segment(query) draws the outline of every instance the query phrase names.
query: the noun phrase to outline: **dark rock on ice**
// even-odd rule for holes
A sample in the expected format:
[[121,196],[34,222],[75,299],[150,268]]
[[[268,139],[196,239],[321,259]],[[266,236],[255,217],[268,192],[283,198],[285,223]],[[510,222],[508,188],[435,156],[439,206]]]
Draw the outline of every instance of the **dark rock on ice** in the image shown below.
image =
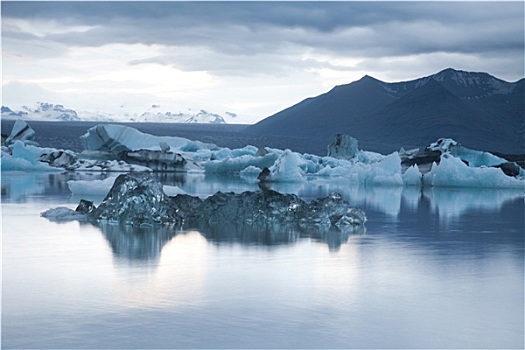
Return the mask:
[[327,147],[328,152],[327,155],[331,157],[342,159],[352,159],[357,155],[358,151],[358,141],[354,138],[348,135],[344,134],[337,134],[333,140]]

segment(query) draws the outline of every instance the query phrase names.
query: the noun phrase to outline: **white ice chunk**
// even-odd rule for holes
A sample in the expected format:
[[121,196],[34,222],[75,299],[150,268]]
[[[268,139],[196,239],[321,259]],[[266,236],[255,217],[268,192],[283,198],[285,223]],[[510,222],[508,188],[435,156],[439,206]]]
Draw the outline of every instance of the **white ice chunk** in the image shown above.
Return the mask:
[[144,149],[160,150],[161,141],[164,147],[169,146],[172,151],[189,152],[194,152],[200,149],[220,149],[215,145],[196,141],[192,141],[185,138],[178,137],[156,136],[143,133],[133,128],[120,125],[106,124],[108,125],[98,125],[89,129],[86,134],[82,135],[81,139],[86,150],[95,150],[116,152],[125,151],[132,151]]
[[507,162],[507,160],[496,156],[488,152],[484,152],[475,150],[472,150],[462,146],[455,146],[451,148],[450,154],[467,162],[471,167],[492,166],[496,166]]
[[204,167],[206,172],[211,173],[237,173],[251,166],[257,167],[262,169],[263,168],[272,166],[276,162],[278,155],[274,153],[269,153],[263,156],[247,155],[242,155],[235,157],[226,158],[219,160],[214,160],[203,162]]
[[371,167],[370,171],[367,175],[365,184],[370,185],[396,185],[398,186],[403,185],[403,180],[401,176],[401,160],[397,151],[391,154],[386,156],[379,162],[375,164]]
[[261,168],[251,165],[250,165],[240,172],[239,175],[242,177],[253,178],[257,178],[257,177],[260,173],[262,170]]
[[264,180],[271,182],[301,182],[305,181],[305,172],[303,169],[307,164],[306,160],[299,154],[287,149],[275,162],[269,169],[269,176]]
[[421,186],[422,184],[422,175],[417,164],[415,164],[407,169],[404,174],[402,174],[403,183],[406,185],[411,186]]
[[512,188],[525,189],[525,181],[505,175],[500,168],[484,167],[470,167],[464,163],[461,159],[451,156],[442,156],[439,165],[435,163],[433,164],[430,172],[424,175],[423,180],[424,184],[430,186],[455,187],[482,187],[505,188]]
[[20,140],[16,140],[11,147],[11,154],[2,151],[1,166],[2,171],[48,171],[52,172],[57,171],[63,171],[63,169],[52,167],[45,163],[38,161],[40,155],[46,152],[56,151],[55,149],[43,148],[25,144]]
[[462,160],[468,162],[469,166],[473,167],[490,166],[497,166],[508,161],[504,159],[496,156],[488,152],[479,151],[470,149],[461,145],[453,139],[446,138],[442,138],[431,144],[426,148],[429,150],[437,150],[444,154],[449,154]]
[[87,221],[86,215],[78,212],[72,209],[65,207],[58,207],[56,208],[49,209],[41,213],[41,216],[55,222],[64,222],[77,220],[80,221]]

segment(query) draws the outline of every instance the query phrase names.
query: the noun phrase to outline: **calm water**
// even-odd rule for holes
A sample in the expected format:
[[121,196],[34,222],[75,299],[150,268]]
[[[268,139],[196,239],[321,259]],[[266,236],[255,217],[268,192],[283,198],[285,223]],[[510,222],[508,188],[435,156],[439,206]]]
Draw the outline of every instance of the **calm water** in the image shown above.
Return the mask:
[[[524,348],[524,196],[516,191],[379,188],[351,188],[343,184],[316,182],[300,185],[281,185],[277,190],[296,193],[309,200],[338,189],[349,201],[367,211],[366,233],[346,236],[336,232],[320,237],[279,234],[262,236],[248,232],[231,232],[226,229],[212,232],[175,232],[165,229],[124,230],[114,226],[96,226],[74,222],[58,224],[39,217],[40,212],[52,207],[65,205],[74,208],[80,198],[71,198],[65,182],[71,175],[27,174],[2,173],[2,348],[20,348],[140,348],[145,349],[168,348]],[[220,190],[257,190],[257,184],[240,180],[200,176],[186,177],[165,175],[162,180],[165,184],[178,185],[191,194],[205,195]]]

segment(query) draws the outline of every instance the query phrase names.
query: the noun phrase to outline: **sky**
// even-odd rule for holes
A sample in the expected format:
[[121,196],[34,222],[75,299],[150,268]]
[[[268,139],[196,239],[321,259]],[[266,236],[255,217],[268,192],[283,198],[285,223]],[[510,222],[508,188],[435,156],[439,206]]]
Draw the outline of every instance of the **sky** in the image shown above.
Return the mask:
[[404,81],[434,74],[448,67],[467,71],[486,72],[506,81],[515,81],[524,77],[524,6],[523,2],[255,2],[68,2],[25,2],[1,1],[2,37],[2,104],[16,109],[23,105],[31,106],[38,101],[60,104],[78,111],[88,110],[117,114],[143,112],[158,104],[163,111],[180,112],[203,109],[223,115],[226,111],[236,113],[235,123],[254,123],[308,98],[328,91],[336,85],[347,84],[368,75],[387,82]]

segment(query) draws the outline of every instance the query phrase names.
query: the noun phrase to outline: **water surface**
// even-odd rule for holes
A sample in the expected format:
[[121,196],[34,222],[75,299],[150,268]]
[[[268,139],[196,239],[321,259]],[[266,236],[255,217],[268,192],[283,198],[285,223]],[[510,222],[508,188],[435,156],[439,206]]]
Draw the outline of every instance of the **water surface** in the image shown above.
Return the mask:
[[[524,348],[524,194],[505,190],[480,190],[349,187],[343,183],[314,182],[292,185],[277,185],[274,189],[297,194],[309,200],[337,190],[354,205],[362,207],[369,215],[365,233],[347,235],[334,231],[322,236],[279,233],[234,232],[227,228],[204,232],[163,229],[137,229],[106,225],[96,226],[74,222],[57,224],[40,217],[40,212],[55,206],[75,207],[79,198],[71,198],[65,181],[70,178],[82,178],[88,175],[2,173],[2,348],[82,348],[518,348]],[[234,178],[227,179],[210,176],[187,177],[164,175],[161,179],[165,184],[177,185],[191,194],[206,195],[218,190],[231,191],[257,190],[257,183]]]

